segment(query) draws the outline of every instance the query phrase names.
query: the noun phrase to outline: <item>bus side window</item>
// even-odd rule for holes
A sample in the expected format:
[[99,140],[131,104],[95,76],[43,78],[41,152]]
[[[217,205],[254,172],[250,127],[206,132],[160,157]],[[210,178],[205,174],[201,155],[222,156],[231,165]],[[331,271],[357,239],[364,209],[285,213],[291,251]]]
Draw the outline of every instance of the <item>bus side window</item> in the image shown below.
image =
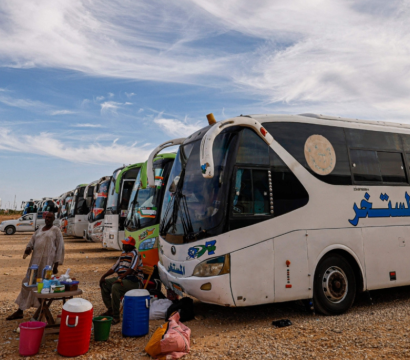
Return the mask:
[[398,152],[351,149],[350,152],[352,170],[355,182],[376,183],[386,183],[407,184],[407,179],[404,167],[404,163],[402,154]]
[[372,150],[352,150],[351,148],[350,153],[352,170],[355,181],[360,182],[381,182],[382,180],[377,156],[377,152]]

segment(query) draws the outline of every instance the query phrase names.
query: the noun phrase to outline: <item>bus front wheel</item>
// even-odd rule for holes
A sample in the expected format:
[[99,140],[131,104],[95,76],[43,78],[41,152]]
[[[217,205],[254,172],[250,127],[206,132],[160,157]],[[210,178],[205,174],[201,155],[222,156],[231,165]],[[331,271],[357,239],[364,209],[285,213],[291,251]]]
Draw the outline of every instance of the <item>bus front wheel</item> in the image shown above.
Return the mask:
[[354,301],[356,293],[356,280],[353,269],[347,260],[343,257],[337,254],[332,254],[323,258],[320,262],[315,273],[314,284],[314,294],[313,299],[315,310],[325,315],[337,315],[346,312],[352,305]]

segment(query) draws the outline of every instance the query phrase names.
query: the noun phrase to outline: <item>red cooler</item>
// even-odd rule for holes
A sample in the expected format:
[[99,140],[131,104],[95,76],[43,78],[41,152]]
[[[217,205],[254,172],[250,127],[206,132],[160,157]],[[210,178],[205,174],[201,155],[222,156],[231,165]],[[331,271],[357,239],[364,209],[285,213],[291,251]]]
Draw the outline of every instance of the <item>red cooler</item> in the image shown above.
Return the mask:
[[73,357],[85,354],[89,349],[92,327],[93,309],[92,305],[89,301],[79,298],[68,300],[65,304],[64,304],[61,317],[60,332],[57,350],[60,355],[68,357]]

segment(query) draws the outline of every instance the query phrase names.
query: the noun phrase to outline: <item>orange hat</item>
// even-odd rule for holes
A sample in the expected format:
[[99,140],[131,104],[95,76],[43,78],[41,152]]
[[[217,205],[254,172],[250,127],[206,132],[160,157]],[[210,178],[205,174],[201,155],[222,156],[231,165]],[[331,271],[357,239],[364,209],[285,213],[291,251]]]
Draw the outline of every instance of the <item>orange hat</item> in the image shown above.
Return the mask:
[[126,245],[130,245],[135,246],[136,244],[136,243],[135,239],[131,236],[129,236],[129,237],[123,240],[122,239],[122,243]]

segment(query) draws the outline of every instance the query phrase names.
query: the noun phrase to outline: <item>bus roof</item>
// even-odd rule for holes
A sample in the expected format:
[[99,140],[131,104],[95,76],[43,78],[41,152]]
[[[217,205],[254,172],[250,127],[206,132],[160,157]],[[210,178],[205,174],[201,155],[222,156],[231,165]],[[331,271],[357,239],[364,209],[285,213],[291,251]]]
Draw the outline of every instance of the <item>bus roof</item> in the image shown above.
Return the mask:
[[115,187],[115,192],[118,193],[119,193],[120,189],[121,180],[124,174],[128,171],[134,168],[139,168],[144,164],[142,163],[137,163],[124,167],[118,175],[116,180]]
[[410,124],[406,124],[384,121],[375,121],[363,120],[339,117],[317,114],[309,114],[289,115],[261,114],[249,115],[244,116],[252,118],[262,123],[267,122],[295,122],[316,124],[349,128],[354,128],[358,129],[380,131],[405,133],[410,134]]
[[[145,189],[146,188],[148,184],[147,169],[147,160],[143,165],[141,171],[141,184],[143,189]],[[154,158],[153,163],[155,163],[155,161],[163,159],[175,159],[176,155],[176,153],[166,153],[162,154],[159,154]]]

